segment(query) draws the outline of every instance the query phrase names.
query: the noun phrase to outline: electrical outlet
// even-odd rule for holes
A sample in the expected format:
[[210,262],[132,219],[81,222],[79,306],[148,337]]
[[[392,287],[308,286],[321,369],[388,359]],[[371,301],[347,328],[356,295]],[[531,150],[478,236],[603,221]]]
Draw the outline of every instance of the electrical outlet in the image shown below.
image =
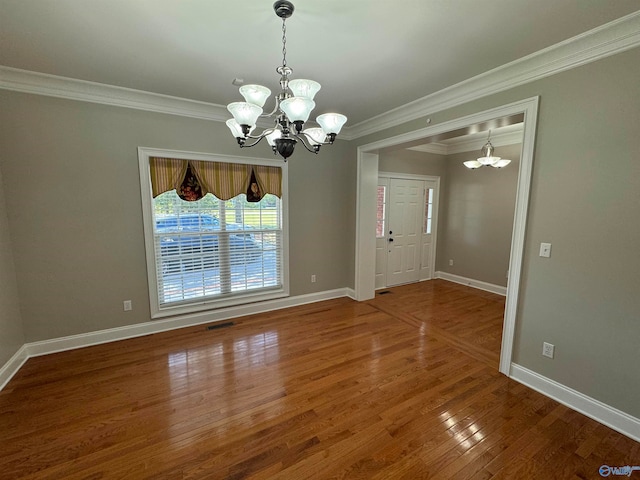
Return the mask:
[[551,254],[551,247],[552,247],[551,243],[541,243],[540,246],[539,256],[542,257],[549,258]]
[[455,260],[451,259],[449,261],[449,266],[453,266],[454,265],[454,261]]
[[554,358],[554,350],[555,346],[552,344],[545,342],[543,342],[543,348],[542,355],[545,356],[549,358]]
[[316,275],[314,274],[312,275],[311,276],[311,283],[315,283],[316,281]]
[[123,303],[123,307],[124,311],[131,311],[132,309],[132,301],[130,300],[125,300]]

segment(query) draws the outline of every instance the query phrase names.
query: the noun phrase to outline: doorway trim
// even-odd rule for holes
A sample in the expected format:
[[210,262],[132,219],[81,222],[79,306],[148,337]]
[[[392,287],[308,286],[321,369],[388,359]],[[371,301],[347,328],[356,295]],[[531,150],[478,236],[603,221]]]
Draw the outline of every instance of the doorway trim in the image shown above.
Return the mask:
[[539,98],[537,96],[509,104],[410,132],[391,137],[357,147],[357,182],[355,276],[355,297],[359,302],[375,297],[375,252],[376,196],[378,177],[378,150],[463,128],[474,124],[517,114],[524,114],[524,125],[522,149],[517,185],[516,201],[509,267],[509,273],[504,319],[499,371],[510,377],[517,309],[523,259],[526,223],[528,210]]

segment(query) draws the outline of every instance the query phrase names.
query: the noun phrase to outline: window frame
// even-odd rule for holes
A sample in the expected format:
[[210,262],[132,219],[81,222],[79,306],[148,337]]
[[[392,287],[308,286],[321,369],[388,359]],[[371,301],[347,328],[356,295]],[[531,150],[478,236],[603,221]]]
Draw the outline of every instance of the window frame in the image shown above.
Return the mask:
[[[385,239],[387,238],[388,208],[388,202],[389,178],[379,178],[378,185],[376,191],[376,240],[381,239]],[[378,237],[378,222],[379,220],[377,215],[379,206],[378,199],[379,201],[379,195],[378,190],[382,187],[383,189],[382,216],[382,235]]]
[[[152,319],[207,311],[228,307],[248,304],[261,301],[289,297],[289,255],[288,194],[288,164],[277,160],[193,152],[169,150],[145,147],[138,148],[143,224],[150,307]],[[267,291],[251,292],[220,298],[195,299],[188,304],[182,303],[178,305],[160,306],[155,254],[153,215],[153,202],[149,162],[150,157],[158,157],[231,163],[272,166],[276,166],[282,169],[282,196],[281,200],[282,216],[282,288],[272,288]]]

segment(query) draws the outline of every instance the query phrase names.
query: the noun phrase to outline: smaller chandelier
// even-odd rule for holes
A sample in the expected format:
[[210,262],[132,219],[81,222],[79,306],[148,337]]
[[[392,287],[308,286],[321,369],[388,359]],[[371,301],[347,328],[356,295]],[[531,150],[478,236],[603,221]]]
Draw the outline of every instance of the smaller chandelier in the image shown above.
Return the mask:
[[[283,19],[282,30],[283,58],[282,65],[275,69],[280,76],[281,92],[275,96],[275,107],[271,113],[263,114],[263,106],[271,94],[271,90],[261,85],[242,85],[239,90],[245,101],[230,103],[227,108],[234,118],[226,122],[241,148],[255,146],[265,137],[275,154],[279,154],[286,160],[294,151],[296,145],[299,141],[309,151],[317,154],[322,145],[333,144],[342,127],[347,121],[346,116],[336,113],[327,113],[317,116],[316,121],[321,127],[303,128],[315,106],[314,97],[321,87],[319,83],[312,80],[302,79],[288,79],[292,72],[286,61],[286,19],[293,15],[294,7],[290,1],[280,0],[274,3],[273,7],[277,16]],[[252,134],[259,117],[275,117],[274,126],[257,135]]]
[[490,166],[496,168],[502,168],[508,165],[512,161],[507,159],[503,159],[500,157],[494,156],[494,148],[490,141],[491,130],[489,131],[487,142],[482,148],[481,151],[482,156],[475,160],[465,161],[464,164],[468,169],[475,169],[486,166]]

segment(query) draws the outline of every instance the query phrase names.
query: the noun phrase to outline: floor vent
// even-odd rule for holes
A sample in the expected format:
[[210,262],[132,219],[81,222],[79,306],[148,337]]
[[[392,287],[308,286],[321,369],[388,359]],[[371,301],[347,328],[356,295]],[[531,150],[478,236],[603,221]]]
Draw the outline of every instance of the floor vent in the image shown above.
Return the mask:
[[209,330],[214,330],[232,326],[235,324],[232,322],[226,322],[224,323],[219,323],[207,326],[206,329]]
[[383,295],[392,293],[391,291],[387,290],[379,292],[378,291],[378,295]]

